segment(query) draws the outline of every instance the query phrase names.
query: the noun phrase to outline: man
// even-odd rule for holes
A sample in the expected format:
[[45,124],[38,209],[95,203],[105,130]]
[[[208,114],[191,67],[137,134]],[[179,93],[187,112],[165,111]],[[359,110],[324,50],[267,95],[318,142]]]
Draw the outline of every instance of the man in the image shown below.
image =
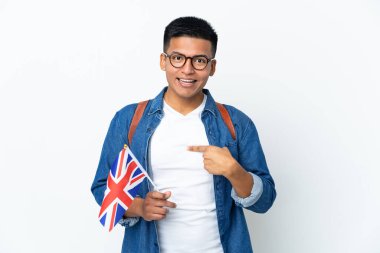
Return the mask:
[[276,196],[274,182],[268,170],[256,129],[253,123],[245,114],[231,106],[225,106],[233,123],[236,139],[234,139],[209,91],[204,88],[209,77],[215,73],[216,63],[217,35],[207,21],[193,17],[184,17],[173,20],[166,28],[164,35],[164,52],[160,56],[160,67],[166,74],[168,85],[156,98],[150,100],[136,129],[131,143],[128,143],[128,135],[131,123],[137,104],[131,104],[117,112],[112,121],[105,140],[97,172],[91,189],[98,203],[101,204],[106,186],[106,179],[113,161],[125,143],[129,144],[132,151],[151,176],[158,189],[153,189],[146,179],[139,190],[138,196],[125,214],[121,224],[126,225],[122,252],[162,253],[193,252],[227,253],[232,252],[252,252],[250,239],[242,207],[258,213],[266,212],[272,205]]

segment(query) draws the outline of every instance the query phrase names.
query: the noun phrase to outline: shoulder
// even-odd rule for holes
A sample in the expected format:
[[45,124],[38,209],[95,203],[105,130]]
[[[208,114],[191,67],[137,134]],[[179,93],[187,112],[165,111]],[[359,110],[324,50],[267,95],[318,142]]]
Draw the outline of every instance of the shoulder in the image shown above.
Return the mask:
[[242,137],[246,135],[247,132],[251,132],[252,131],[257,133],[257,130],[255,125],[252,119],[245,113],[239,109],[231,105],[222,104],[224,105],[224,106],[227,110],[229,114],[235,128],[237,132],[238,136]]
[[147,101],[142,101],[134,103],[129,104],[125,106],[116,112],[115,117],[116,118],[123,123],[129,123],[132,119],[134,115],[139,104],[143,102],[147,102],[145,108],[143,107],[140,108],[145,110],[143,111],[144,115],[149,109],[151,105],[152,100],[145,100]]
[[242,125],[248,124],[251,122],[253,123],[250,117],[246,114],[237,108],[231,105],[223,104],[224,106],[227,110],[234,124],[244,124]]
[[117,111],[116,112],[113,118],[113,121],[118,125],[129,126],[135,112],[138,103],[131,103],[133,104],[129,104],[123,107]]
[[123,107],[116,112],[120,117],[124,116],[133,115],[134,112],[138,104],[139,103],[131,103],[133,104],[129,104]]

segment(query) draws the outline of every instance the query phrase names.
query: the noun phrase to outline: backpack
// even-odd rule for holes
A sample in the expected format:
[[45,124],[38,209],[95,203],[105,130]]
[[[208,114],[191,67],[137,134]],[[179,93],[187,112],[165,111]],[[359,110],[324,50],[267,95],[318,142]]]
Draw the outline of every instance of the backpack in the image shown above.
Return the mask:
[[[128,140],[130,146],[131,142],[136,129],[142,117],[149,100],[139,102],[133,116],[128,134]],[[233,139],[236,140],[236,136],[235,129],[232,122],[231,118],[227,110],[224,105],[216,102],[217,107],[219,111],[221,114],[222,118],[228,129]]]

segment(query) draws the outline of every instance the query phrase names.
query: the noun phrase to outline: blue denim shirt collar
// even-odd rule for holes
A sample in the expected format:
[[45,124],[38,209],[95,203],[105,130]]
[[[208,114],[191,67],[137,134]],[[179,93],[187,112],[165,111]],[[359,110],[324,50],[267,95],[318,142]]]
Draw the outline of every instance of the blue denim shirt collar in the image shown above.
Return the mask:
[[[164,95],[168,88],[169,87],[165,87],[152,101],[148,115],[154,114],[157,113],[162,113],[163,111],[163,101]],[[207,99],[204,110],[203,109],[202,115],[209,112],[210,113],[215,117],[216,117],[217,113],[216,114],[217,108],[215,102],[208,89],[203,89],[203,94],[207,95]]]

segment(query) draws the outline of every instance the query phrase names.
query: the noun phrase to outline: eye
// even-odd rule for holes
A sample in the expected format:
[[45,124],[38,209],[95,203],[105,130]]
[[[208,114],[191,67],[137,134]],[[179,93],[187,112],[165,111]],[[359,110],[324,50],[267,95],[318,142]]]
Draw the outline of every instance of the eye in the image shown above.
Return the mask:
[[203,64],[207,63],[207,59],[204,57],[198,57],[194,58],[194,63],[201,64]]
[[176,62],[180,62],[184,60],[184,56],[176,54],[171,56],[171,60]]

